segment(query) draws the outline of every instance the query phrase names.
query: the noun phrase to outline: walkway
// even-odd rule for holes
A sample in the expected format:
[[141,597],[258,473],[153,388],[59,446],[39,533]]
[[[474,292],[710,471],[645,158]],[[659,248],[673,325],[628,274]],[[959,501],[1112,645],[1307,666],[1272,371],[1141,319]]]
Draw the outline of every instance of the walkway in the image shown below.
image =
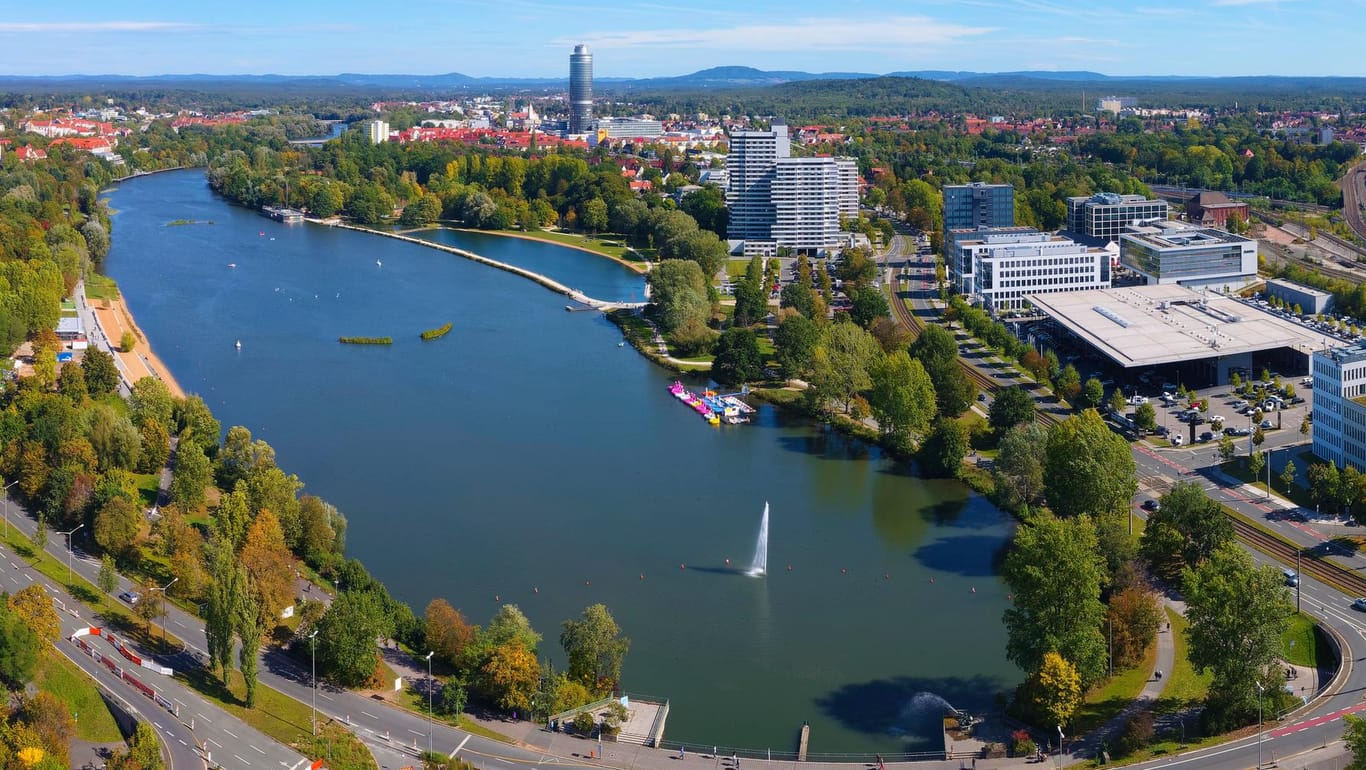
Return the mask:
[[309,218],[309,222],[382,236],[448,252],[467,259],[525,277],[569,298],[574,301],[604,312],[620,309],[632,309],[643,308],[648,302],[616,302],[596,299],[539,273],[485,257],[462,249],[400,234],[387,232],[342,223]]

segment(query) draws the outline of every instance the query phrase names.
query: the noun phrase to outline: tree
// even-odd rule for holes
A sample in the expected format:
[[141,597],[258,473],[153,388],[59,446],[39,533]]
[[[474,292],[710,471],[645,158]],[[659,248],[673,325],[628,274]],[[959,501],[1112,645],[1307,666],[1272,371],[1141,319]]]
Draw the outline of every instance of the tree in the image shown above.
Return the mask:
[[525,711],[529,709],[540,678],[540,668],[534,653],[522,646],[514,643],[498,645],[493,649],[479,672],[478,682],[484,696],[504,711]]
[[107,770],[163,770],[164,766],[160,748],[160,743],[153,729],[147,722],[139,721],[129,742],[129,749],[125,752],[115,752],[107,764]]
[[159,421],[150,420],[144,423],[140,431],[141,445],[137,468],[140,473],[158,473],[167,463],[170,453],[169,435],[163,425]]
[[447,681],[442,686],[435,705],[438,713],[449,716],[459,716],[467,706],[468,696],[466,689],[461,683],[454,681]]
[[1263,430],[1259,424],[1258,426],[1254,428],[1251,439],[1254,446],[1261,446],[1265,441],[1265,435]]
[[786,376],[790,378],[801,378],[807,376],[811,363],[814,350],[820,343],[822,338],[820,326],[814,321],[803,315],[792,315],[779,322],[775,337],[775,348],[776,356]]
[[1034,418],[1035,404],[1032,396],[1023,387],[1007,387],[997,392],[989,410],[989,423],[994,430],[1003,433],[1011,428]]
[[1156,414],[1155,409],[1150,402],[1144,402],[1137,407],[1134,417],[1134,421],[1137,428],[1143,432],[1152,432],[1156,427]]
[[1279,477],[1287,492],[1288,493],[1292,491],[1296,475],[1296,467],[1292,459],[1287,459],[1286,463]]
[[920,470],[928,476],[946,478],[957,478],[962,471],[963,459],[968,453],[968,429],[961,423],[948,417],[940,417],[916,456],[920,463]]
[[1189,659],[1199,673],[1212,670],[1211,695],[1200,718],[1207,729],[1222,731],[1253,720],[1257,714],[1258,687],[1275,691],[1280,685],[1268,687],[1270,682],[1283,682],[1278,662],[1282,645],[1281,639],[1292,611],[1278,568],[1268,566],[1256,568],[1246,552],[1232,543],[1219,547],[1204,563],[1184,571],[1183,580],[1189,626]]
[[386,635],[385,610],[377,594],[367,591],[345,591],[336,597],[318,625],[316,648],[319,671],[331,681],[346,687],[360,686],[373,676],[377,666],[376,640]]
[[107,594],[114,592],[118,585],[118,573],[113,558],[107,553],[101,557],[101,566],[97,578],[97,584],[101,591]]
[[75,365],[63,365],[58,376],[58,391],[74,404],[81,406],[89,395],[82,368]]
[[81,364],[86,386],[91,396],[98,396],[114,392],[119,382],[119,373],[111,355],[98,348],[92,347],[85,351]]
[[768,302],[768,290],[765,284],[763,260],[760,256],[754,256],[747,266],[745,275],[735,286],[734,324],[741,326],[749,326],[762,320],[767,312]]
[[1082,391],[1082,395],[1079,406],[1084,409],[1092,409],[1099,408],[1104,400],[1104,386],[1098,378],[1092,377],[1087,380],[1084,385]]
[[855,291],[851,297],[852,302],[850,312],[850,317],[853,322],[866,329],[870,329],[876,319],[889,317],[891,311],[886,297],[879,288],[867,287]]
[[1110,430],[1094,410],[1086,410],[1049,429],[1046,454],[1045,493],[1050,507],[1060,516],[1067,517],[1089,512],[1098,516],[1127,514],[1131,500],[1137,489],[1136,465],[1126,441]]
[[957,342],[949,331],[936,324],[928,324],[911,346],[910,354],[921,361],[934,386],[939,414],[948,417],[956,417],[969,407],[976,395],[976,391],[959,364]]
[[245,686],[245,706],[253,709],[255,705],[258,682],[258,656],[264,632],[275,615],[267,612],[259,590],[248,568],[242,591],[238,595],[238,602],[234,608],[234,628],[239,640],[238,659]]
[[1222,461],[1226,463],[1232,460],[1236,455],[1236,447],[1233,438],[1226,433],[1220,437],[1218,448],[1218,452]]
[[18,723],[30,728],[48,754],[47,759],[58,767],[70,767],[69,756],[71,743],[75,735],[76,724],[66,703],[50,692],[40,690],[31,697],[21,696],[16,714]]
[[43,586],[37,583],[32,583],[7,598],[8,610],[21,620],[37,635],[40,640],[55,641],[61,634],[60,621],[51,599]]
[[205,489],[213,480],[212,466],[201,448],[194,442],[181,442],[176,451],[175,467],[170,490],[172,500],[183,507],[190,508],[196,507],[204,501]]
[[1105,675],[1106,643],[1102,630],[1105,608],[1099,597],[1105,581],[1104,563],[1094,525],[1088,516],[1067,519],[1044,518],[1021,528],[1003,563],[1002,574],[1014,597],[1014,605],[1005,611],[1004,620],[1008,632],[1007,657],[1027,672],[1040,670],[1046,653],[1055,652],[1075,665],[1084,690]]
[[623,662],[631,641],[622,635],[619,627],[606,606],[599,603],[587,607],[579,620],[568,620],[563,623],[560,641],[568,656],[569,664],[568,675],[593,692],[611,692],[619,682]]
[[751,329],[737,326],[726,330],[720,337],[716,346],[712,370],[713,376],[718,382],[725,384],[737,384],[756,380],[763,375],[763,356],[759,348],[757,336]]
[[1071,401],[1076,399],[1082,388],[1080,377],[1078,372],[1072,364],[1067,364],[1060,372],[1056,380],[1057,393],[1066,400]]
[[42,643],[37,635],[23,620],[6,606],[0,613],[0,680],[12,690],[22,689],[31,679],[37,667],[38,652],[42,647]]
[[880,357],[870,369],[871,389],[868,400],[884,439],[900,452],[909,453],[914,447],[914,439],[927,431],[935,414],[936,405],[933,386],[920,361],[912,359],[905,351],[898,351]]
[[209,546],[209,579],[205,607],[205,628],[206,644],[211,666],[219,671],[225,681],[231,666],[231,656],[235,631],[235,611],[241,600],[240,596],[244,589],[245,578],[242,567],[236,561],[232,544],[216,538]]
[[1235,540],[1232,525],[1219,503],[1209,498],[1201,487],[1192,481],[1177,482],[1167,494],[1162,497],[1159,509],[1151,514],[1140,542],[1140,552],[1154,573],[1166,580],[1173,581],[1179,577],[1183,568],[1197,566],[1205,561],[1219,548]]
[[116,557],[120,556],[133,545],[142,527],[143,517],[140,508],[127,498],[120,496],[109,499],[96,513],[93,525],[93,534],[96,542],[102,549]]
[[1068,725],[1081,703],[1082,693],[1080,676],[1073,665],[1056,652],[1049,652],[1044,655],[1042,664],[1035,674],[1029,688],[1034,695],[1033,710],[1049,725]]
[[244,544],[239,555],[239,561],[244,568],[260,600],[262,616],[275,619],[283,609],[291,603],[295,594],[293,584],[295,571],[293,558],[285,543],[279,522],[272,511],[264,509],[257,516],[248,529]]
[[341,555],[345,529],[345,519],[335,507],[319,498],[311,495],[303,495],[299,500],[300,540],[298,550],[309,564],[317,568],[321,568],[332,559]]
[[872,384],[868,369],[881,353],[880,347],[867,331],[851,323],[837,323],[831,327],[822,343],[813,354],[813,370],[812,383],[816,395],[824,400],[833,400],[841,402],[847,411],[854,395],[869,388]]
[[1042,497],[1044,488],[1044,468],[1047,431],[1035,421],[1009,428],[999,443],[997,460],[993,467],[993,477],[996,489],[1006,507],[1016,510],[1035,503]]
[[1121,416],[1125,413],[1128,402],[1121,389],[1117,388],[1111,393],[1109,404],[1110,409],[1116,414]]
[[249,430],[241,426],[234,426],[229,429],[217,456],[219,466],[218,483],[224,489],[233,489],[239,480],[245,480],[252,471],[275,466],[275,452],[264,440],[253,440]]
[[173,419],[175,428],[183,441],[189,440],[198,445],[207,455],[212,456],[217,450],[221,425],[200,397],[193,394],[182,399],[174,401]]
[[115,468],[131,470],[137,467],[142,441],[140,434],[129,419],[117,413],[112,407],[97,403],[87,414],[86,436],[98,458],[100,471]]
[[593,197],[582,204],[579,214],[579,224],[583,229],[595,234],[606,229],[608,225],[608,215],[607,204],[599,197]]
[[427,646],[440,659],[452,666],[458,665],[466,648],[474,641],[477,629],[466,621],[463,615],[444,599],[436,598],[428,604],[425,614],[425,622]]
[[1266,459],[1264,453],[1257,451],[1253,451],[1248,458],[1248,470],[1254,479],[1260,478],[1262,470],[1266,467]]
[[668,334],[692,322],[703,327],[711,311],[711,303],[708,298],[707,282],[701,269],[696,262],[684,260],[664,260],[656,265],[647,277],[653,314],[663,333]]
[[1366,770],[1366,719],[1348,714],[1344,715],[1345,729],[1343,737],[1344,742],[1352,755],[1352,762],[1346,766],[1346,770]]
[[133,386],[129,401],[130,416],[134,424],[139,427],[148,420],[156,420],[166,427],[168,431],[173,431],[175,427],[174,418],[174,400],[166,386],[161,380],[148,376],[138,380]]

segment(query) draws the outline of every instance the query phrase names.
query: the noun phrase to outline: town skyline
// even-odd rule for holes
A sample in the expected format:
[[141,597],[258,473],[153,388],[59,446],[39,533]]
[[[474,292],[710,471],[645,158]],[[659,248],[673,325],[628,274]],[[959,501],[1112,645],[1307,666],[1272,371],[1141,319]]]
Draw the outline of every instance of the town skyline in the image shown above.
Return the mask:
[[150,1],[127,13],[83,0],[57,9],[34,9],[21,21],[0,21],[0,74],[21,76],[100,75],[322,75],[347,72],[433,74],[457,72],[476,77],[567,78],[568,54],[576,43],[588,44],[596,56],[596,76],[602,79],[676,76],[716,66],[748,66],[765,70],[884,73],[911,70],[962,70],[984,72],[1087,70],[1115,76],[1364,76],[1366,65],[1352,55],[1354,26],[1343,21],[1366,16],[1366,0],[1208,0],[1194,4],[1162,0],[1125,8],[1086,7],[1043,0],[921,0],[913,4],[867,0],[833,11],[814,0],[759,0],[739,8],[720,0],[695,0],[683,15],[670,5],[646,3],[627,16],[601,8],[540,0],[420,0],[400,14],[354,2],[330,3],[324,16],[316,8],[242,3],[223,8]]

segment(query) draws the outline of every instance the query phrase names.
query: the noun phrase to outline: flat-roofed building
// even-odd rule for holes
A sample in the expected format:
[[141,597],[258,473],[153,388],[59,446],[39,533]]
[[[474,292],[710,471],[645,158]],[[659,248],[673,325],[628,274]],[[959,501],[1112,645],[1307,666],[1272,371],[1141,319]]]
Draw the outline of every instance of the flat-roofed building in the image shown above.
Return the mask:
[[1169,204],[1162,200],[1149,200],[1140,195],[1123,195],[1112,193],[1100,193],[1090,196],[1069,197],[1066,202],[1066,230],[1095,239],[1116,240],[1126,227],[1135,222],[1167,219],[1169,215]]
[[973,229],[987,227],[1014,227],[1014,186],[1007,184],[988,184],[979,181],[965,185],[944,185],[943,190],[943,216],[945,232],[960,229]]
[[389,141],[390,127],[388,122],[381,120],[374,120],[367,123],[368,136],[370,143],[375,144],[383,143]]
[[1359,471],[1366,470],[1366,368],[1366,346],[1358,345],[1315,352],[1311,358],[1314,394],[1314,420],[1312,445],[1314,454],[1341,467],[1351,466]]
[[943,244],[948,280],[955,291],[965,295],[974,293],[974,265],[971,252],[964,252],[961,247],[963,243],[970,241],[988,242],[992,240],[1002,241],[1014,236],[1036,235],[1041,232],[1035,228],[1022,226],[994,227],[983,226],[951,229],[945,233]]
[[1333,305],[1333,297],[1331,293],[1293,282],[1282,279],[1267,279],[1266,284],[1267,295],[1283,300],[1290,307],[1297,305],[1301,308],[1300,312],[1304,314],[1317,315],[1329,312]]
[[979,233],[979,237],[955,240],[958,264],[972,267],[962,278],[961,292],[979,297],[982,307],[994,313],[1025,308],[1027,294],[1082,291],[1109,287],[1111,280],[1109,252],[1081,244],[1060,236],[1037,232],[987,232]]
[[662,136],[664,132],[662,123],[657,120],[641,118],[611,117],[598,118],[594,125],[599,138],[615,139],[626,138],[653,138]]
[[1257,280],[1257,241],[1220,230],[1200,227],[1173,221],[1164,221],[1148,225],[1131,226],[1119,236],[1121,265],[1139,274],[1150,284],[1178,284],[1194,288],[1203,287],[1236,289]]

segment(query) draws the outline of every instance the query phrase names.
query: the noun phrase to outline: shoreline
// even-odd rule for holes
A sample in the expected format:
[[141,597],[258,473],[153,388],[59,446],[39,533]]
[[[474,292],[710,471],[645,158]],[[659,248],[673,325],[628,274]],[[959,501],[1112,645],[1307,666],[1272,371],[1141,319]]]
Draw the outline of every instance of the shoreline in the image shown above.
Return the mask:
[[610,260],[627,268],[640,275],[646,275],[649,271],[649,267],[635,263],[579,245],[541,238],[524,232],[505,230],[483,230],[474,228],[456,227],[445,225],[438,226],[453,231],[516,238],[559,246],[585,252]]
[[[172,396],[182,399],[187,395],[170,370],[157,355],[148,337],[137,324],[120,291],[119,297],[112,299],[83,298],[97,319],[105,344],[101,346],[113,355],[123,364],[122,371],[128,372],[130,387],[144,376],[151,376],[162,381]],[[121,337],[124,331],[131,331],[139,342],[132,351],[124,352],[115,348],[115,341]]]

